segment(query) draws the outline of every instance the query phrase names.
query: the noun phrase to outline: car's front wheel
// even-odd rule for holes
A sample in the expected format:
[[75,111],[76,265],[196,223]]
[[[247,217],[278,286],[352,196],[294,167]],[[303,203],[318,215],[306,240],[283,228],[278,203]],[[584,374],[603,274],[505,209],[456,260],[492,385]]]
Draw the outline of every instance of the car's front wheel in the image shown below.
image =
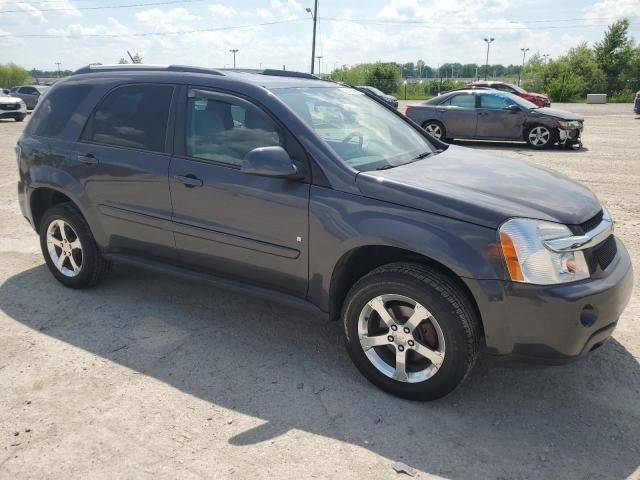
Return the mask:
[[543,149],[555,144],[555,133],[552,129],[543,125],[533,125],[525,132],[525,139],[530,146],[537,149]]
[[344,303],[343,316],[348,352],[357,367],[365,377],[380,388],[395,395],[414,400],[432,400],[447,395],[461,383],[475,364],[480,344],[480,329],[477,316],[464,292],[449,277],[438,270],[417,264],[395,263],[379,267],[365,276],[352,287]]
[[79,289],[92,286],[102,279],[110,268],[110,263],[103,258],[95,241],[88,225],[78,210],[69,203],[55,205],[46,211],[41,221],[39,229],[41,249],[47,265],[49,269],[56,279],[66,286]]
[[20,122],[22,122],[24,120],[25,116],[17,116],[19,117],[15,117],[15,121]]

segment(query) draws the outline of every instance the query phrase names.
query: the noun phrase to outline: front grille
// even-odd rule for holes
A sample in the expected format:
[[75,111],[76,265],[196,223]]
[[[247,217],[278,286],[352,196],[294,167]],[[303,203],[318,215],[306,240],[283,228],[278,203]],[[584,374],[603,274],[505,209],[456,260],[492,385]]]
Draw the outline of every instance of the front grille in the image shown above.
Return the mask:
[[17,110],[19,110],[20,106],[19,104],[0,104],[0,109],[8,111]]
[[607,239],[595,247],[592,248],[585,251],[585,255],[589,271],[593,275],[596,271],[598,266],[604,271],[613,261],[617,253],[617,244],[614,235],[610,235]]
[[598,226],[601,222],[603,217],[603,212],[601,209],[595,216],[577,226],[581,229],[582,234],[586,233],[592,230]]

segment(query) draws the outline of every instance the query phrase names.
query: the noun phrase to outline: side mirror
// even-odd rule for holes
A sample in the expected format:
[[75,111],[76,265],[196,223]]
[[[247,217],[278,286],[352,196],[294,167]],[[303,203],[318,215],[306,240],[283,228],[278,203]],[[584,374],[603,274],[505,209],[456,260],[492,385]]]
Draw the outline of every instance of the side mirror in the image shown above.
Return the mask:
[[521,110],[520,106],[513,104],[512,104],[507,107],[507,110],[511,112],[511,113],[515,113],[521,111]]
[[242,162],[241,171],[246,174],[279,178],[300,178],[301,176],[297,168],[293,163],[287,152],[281,146],[272,146],[268,147],[261,147],[253,149],[246,154]]

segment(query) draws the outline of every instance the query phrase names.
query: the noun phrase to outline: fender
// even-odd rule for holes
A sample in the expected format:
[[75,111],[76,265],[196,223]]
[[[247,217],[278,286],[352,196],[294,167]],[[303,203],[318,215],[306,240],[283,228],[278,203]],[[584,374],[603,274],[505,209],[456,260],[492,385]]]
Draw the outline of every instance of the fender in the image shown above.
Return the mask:
[[310,280],[308,298],[326,312],[330,303],[331,282],[334,270],[344,257],[358,247],[385,246],[398,248],[446,266],[460,278],[487,279],[507,279],[495,229],[485,227],[365,197],[313,186],[311,194],[309,226],[311,242],[310,247]]

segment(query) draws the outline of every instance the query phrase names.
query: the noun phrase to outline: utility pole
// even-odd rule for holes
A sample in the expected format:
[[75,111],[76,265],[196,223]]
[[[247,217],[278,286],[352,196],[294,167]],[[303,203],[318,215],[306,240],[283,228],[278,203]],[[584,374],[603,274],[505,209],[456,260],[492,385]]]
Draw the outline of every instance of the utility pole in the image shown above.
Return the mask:
[[231,49],[229,50],[233,55],[233,69],[236,70],[236,55],[239,50],[237,49]]
[[544,62],[545,66],[547,63],[547,61],[550,56],[550,55],[546,53],[547,54],[543,54]]
[[486,60],[485,69],[485,80],[488,80],[488,71],[489,57],[490,45],[495,39],[492,37],[488,38],[484,38],[484,40],[487,44]]
[[321,59],[324,57],[321,55],[316,57],[318,60],[318,75],[321,76]]
[[55,62],[55,63],[57,66],[57,76],[59,79],[61,75],[61,71],[60,68],[61,62]]
[[521,74],[523,67],[524,69],[525,61],[525,56],[527,51],[529,51],[529,48],[522,48],[520,49],[522,52],[522,65],[518,73],[518,86],[520,86],[521,82]]
[[316,34],[317,15],[318,9],[318,0],[314,0],[314,10],[312,13],[310,8],[306,8],[306,11],[310,13],[313,21],[313,31],[312,42],[311,63],[311,74],[315,73],[314,72],[315,61],[316,55],[315,57]]

